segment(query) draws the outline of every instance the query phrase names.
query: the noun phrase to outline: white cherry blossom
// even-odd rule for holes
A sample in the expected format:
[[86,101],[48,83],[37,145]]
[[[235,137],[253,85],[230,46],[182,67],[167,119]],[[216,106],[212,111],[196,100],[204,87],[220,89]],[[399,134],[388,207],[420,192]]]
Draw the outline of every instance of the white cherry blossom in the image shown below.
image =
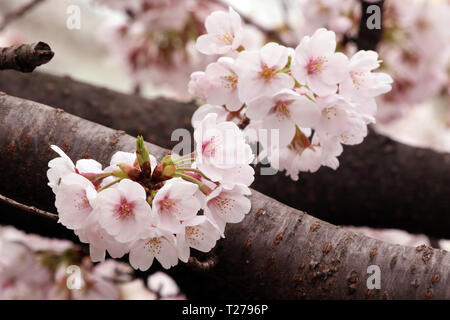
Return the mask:
[[374,51],[365,51],[361,50],[354,54],[349,61],[349,66],[347,75],[340,84],[339,93],[345,97],[363,102],[372,98],[390,91],[393,80],[388,74],[380,72],[378,73],[372,73],[373,70],[378,68],[380,64],[378,57],[378,53]]
[[279,142],[281,146],[285,146],[289,144],[295,135],[296,125],[303,127],[314,127],[319,120],[320,116],[320,111],[318,106],[304,95],[301,95],[294,91],[289,89],[284,89],[271,97],[263,97],[257,98],[249,102],[246,114],[251,120],[262,120],[262,128],[269,130],[279,130]]
[[239,97],[242,102],[247,102],[259,96],[270,96],[285,88],[290,89],[294,88],[295,81],[291,76],[284,72],[280,72],[287,64],[291,51],[287,48],[276,43],[271,42],[263,46],[260,50],[240,52],[235,62],[235,66],[239,79],[238,83]]
[[198,37],[196,44],[197,50],[204,54],[225,54],[233,50],[237,50],[241,46],[243,35],[243,31],[240,17],[230,6],[228,13],[223,11],[216,11],[212,13],[206,18],[205,25],[207,32],[207,34]]
[[209,104],[218,105],[225,105],[229,111],[236,111],[240,109],[243,104],[239,98],[238,89],[238,76],[236,72],[233,59],[229,57],[221,57],[218,61],[208,65],[204,74],[208,77],[208,80],[211,85],[205,93],[206,100]]
[[217,227],[222,235],[224,232],[226,223],[238,223],[242,221],[247,213],[250,211],[251,205],[250,200],[245,196],[250,194],[250,190],[244,185],[235,185],[230,191],[219,186],[208,195],[205,200],[206,204],[204,210],[205,214]]
[[97,192],[93,184],[89,180],[78,174],[74,173],[69,173],[62,178],[60,185],[56,194],[56,198],[55,205],[58,211],[58,222],[62,223],[64,226],[70,229],[79,229],[86,225],[93,210],[95,200],[97,196]]
[[336,38],[334,32],[321,28],[316,31],[311,37],[305,36],[295,50],[295,57],[294,57],[291,70],[293,75],[298,82],[303,85],[307,85],[311,91],[320,96],[324,96],[336,93],[337,89],[337,84],[342,81],[347,72],[348,59],[344,54],[335,52],[336,46]]
[[188,261],[190,254],[190,247],[203,252],[209,252],[216,244],[221,235],[217,227],[216,227],[210,222],[206,216],[198,216],[185,222],[185,227],[181,232],[177,234],[177,246],[179,254],[179,259],[184,262]]
[[193,196],[198,190],[198,185],[185,181],[180,178],[174,178],[167,181],[161,189],[159,189],[152,203],[152,209],[155,215],[158,215],[159,219],[158,227],[174,233],[177,233],[184,229],[184,221],[194,218],[201,207],[200,201]]
[[150,205],[146,202],[147,197],[144,188],[138,183],[127,179],[121,180],[116,188],[109,188],[98,193],[95,215],[97,215],[99,224],[103,228],[119,242],[129,242],[143,237],[152,226],[157,223],[157,219],[152,212]]
[[147,238],[137,240],[130,249],[129,260],[133,268],[144,271],[150,268],[155,258],[156,258],[166,270],[178,264],[178,251],[176,245],[176,240],[173,234],[156,229],[153,229]]

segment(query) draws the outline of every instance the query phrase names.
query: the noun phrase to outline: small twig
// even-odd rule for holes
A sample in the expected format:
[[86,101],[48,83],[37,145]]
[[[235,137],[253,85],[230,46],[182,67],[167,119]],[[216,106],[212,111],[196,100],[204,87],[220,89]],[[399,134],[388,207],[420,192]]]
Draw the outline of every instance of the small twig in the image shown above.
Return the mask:
[[33,8],[40,3],[44,1],[45,0],[30,0],[29,2],[18,8],[8,13],[6,13],[0,23],[0,31],[1,31],[11,22],[21,17]]
[[0,70],[4,70],[9,69],[15,70],[23,72],[31,72],[37,67],[48,62],[53,58],[54,54],[49,45],[43,42],[40,42],[32,44],[22,44],[22,45],[0,48]]
[[59,219],[57,215],[37,208],[33,206],[28,206],[24,204],[18,202],[14,200],[4,196],[0,194],[0,202],[6,203],[7,204],[13,207],[26,211],[37,215],[42,216],[56,220]]
[[218,261],[218,259],[217,255],[213,252],[211,253],[210,253],[208,258],[204,261],[200,261],[195,257],[191,256],[188,261],[187,264],[194,269],[198,271],[209,271],[215,267]]
[[[287,45],[285,42],[275,30],[272,30],[265,27],[254,21],[248,17],[237,10],[235,8],[235,10],[241,17],[242,21],[243,21],[247,24],[252,25],[258,29],[267,36],[267,38],[285,46]],[[207,2],[212,2],[225,8],[228,8],[229,5],[221,0],[210,0]]]

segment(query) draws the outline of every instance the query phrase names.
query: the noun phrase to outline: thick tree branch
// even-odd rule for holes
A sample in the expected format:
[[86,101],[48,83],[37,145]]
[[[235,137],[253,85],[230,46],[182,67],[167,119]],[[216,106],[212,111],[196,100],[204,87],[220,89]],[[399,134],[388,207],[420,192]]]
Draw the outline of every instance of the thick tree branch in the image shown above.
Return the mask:
[[5,70],[10,69],[28,73],[33,71],[37,67],[48,62],[53,58],[54,54],[49,45],[43,42],[39,42],[32,44],[23,44],[15,46],[0,48],[0,70]]
[[[288,205],[304,210],[317,217],[335,224],[356,225],[364,225],[383,228],[398,228],[414,232],[423,233],[439,238],[450,238],[450,196],[450,155],[423,148],[416,148],[399,143],[372,131],[361,145],[346,147],[339,159],[341,164],[337,171],[326,168],[322,168],[314,174],[301,174],[300,181],[294,182],[280,173],[274,176],[257,176],[254,184],[254,188]],[[61,77],[40,73],[24,74],[8,71],[0,72],[0,89],[9,94],[32,100],[65,110],[70,113],[134,135],[142,134],[146,139],[164,147],[172,147],[176,142],[170,142],[172,131],[180,127],[190,128],[190,117],[197,106],[187,103],[181,103],[160,99],[152,100],[120,93],[75,81],[67,77]]]
[[[312,217],[305,213],[286,206],[254,190],[251,197],[252,209],[242,223],[227,226],[225,239],[219,241],[215,253],[218,258],[217,263],[207,274],[213,278],[221,278],[240,291],[246,297],[288,299],[303,298],[420,299],[427,298],[450,299],[450,256],[445,251],[422,247],[415,248],[392,245],[350,232]],[[44,208],[52,208],[54,199],[47,184],[46,171],[48,161],[56,156],[48,146],[55,143],[62,147],[74,160],[89,156],[106,165],[114,152],[118,150],[130,151],[134,150],[135,138],[119,132],[40,104],[2,94],[0,98],[0,163],[0,192],[9,197]],[[381,290],[368,290],[366,284],[368,265],[377,264],[381,270]],[[166,150],[151,144],[147,144],[149,151],[160,159],[166,154]],[[196,273],[186,266],[180,266],[174,269],[188,278]]]

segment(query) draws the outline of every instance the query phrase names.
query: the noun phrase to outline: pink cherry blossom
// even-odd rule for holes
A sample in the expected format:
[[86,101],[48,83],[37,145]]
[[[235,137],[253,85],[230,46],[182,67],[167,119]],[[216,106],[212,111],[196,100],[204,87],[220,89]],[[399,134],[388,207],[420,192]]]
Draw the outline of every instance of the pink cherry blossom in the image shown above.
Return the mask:
[[206,18],[205,25],[207,32],[207,34],[201,36],[197,39],[196,46],[197,50],[204,54],[225,54],[240,47],[242,41],[243,33],[240,16],[229,6],[229,12],[217,11],[213,12]]
[[56,198],[55,205],[58,211],[59,222],[70,229],[78,229],[84,227],[88,221],[88,219],[93,210],[95,200],[97,196],[97,192],[93,184],[89,180],[78,174],[70,173],[63,177],[60,185],[56,194]]
[[198,190],[198,185],[185,181],[180,178],[174,178],[167,181],[161,189],[159,189],[152,203],[152,207],[154,214],[159,216],[159,220],[158,227],[174,233],[178,232],[184,228],[184,221],[194,218],[201,207],[200,202],[193,196]]
[[123,243],[132,241],[143,237],[152,226],[157,223],[157,219],[152,213],[151,206],[146,202],[147,197],[144,189],[140,184],[125,178],[120,182],[116,188],[109,188],[98,193],[96,207],[96,213],[100,226],[103,228],[118,241]]
[[209,104],[218,105],[225,105],[229,111],[236,111],[240,109],[243,104],[239,98],[238,91],[238,77],[234,65],[234,59],[227,57],[221,57],[217,62],[209,64],[206,69],[205,74],[208,77],[210,85],[205,92],[206,100]]
[[361,50],[354,54],[351,58],[349,62],[348,74],[347,75],[340,84],[339,93],[345,97],[353,99],[356,101],[365,101],[390,91],[393,80],[387,73],[372,73],[371,71],[379,67],[380,63],[378,59],[378,54],[374,51],[363,51]]
[[194,137],[196,144],[196,157],[194,166],[200,170],[213,181],[220,181],[226,188],[230,188],[236,183],[242,183],[248,186],[253,180],[254,171],[249,164],[252,162],[254,157],[251,148],[245,141],[244,136],[235,123],[227,122],[217,123],[217,114],[208,114],[194,130]]
[[314,93],[320,96],[330,95],[337,91],[337,84],[343,79],[347,72],[348,59],[343,53],[335,53],[336,45],[335,33],[322,28],[316,31],[312,37],[305,36],[295,50],[295,57],[294,57],[291,70],[293,75],[298,82],[303,85],[307,85]]
[[205,208],[205,214],[218,228],[223,235],[226,223],[238,223],[242,221],[247,213],[250,211],[251,205],[250,200],[245,196],[250,194],[250,190],[244,185],[235,185],[230,191],[219,186],[208,195],[205,200],[206,203]]
[[193,127],[196,128],[201,122],[205,117],[207,114],[212,113],[217,115],[217,123],[226,122],[229,115],[229,113],[225,107],[221,106],[206,104],[204,104],[197,109],[192,116],[191,121]]
[[220,233],[217,227],[210,223],[206,216],[198,216],[185,222],[185,228],[179,233],[177,235],[177,245],[179,252],[179,259],[184,262],[187,262],[190,256],[190,247],[203,252],[208,252],[215,246],[217,241],[220,237]]
[[54,151],[58,153],[60,157],[51,160],[48,164],[49,168],[47,172],[47,176],[49,180],[48,184],[52,189],[56,193],[61,182],[62,177],[70,173],[102,173],[102,168],[101,164],[94,160],[90,159],[82,159],[77,161],[76,166],[73,162],[58,146],[51,145],[51,147]]
[[293,78],[289,74],[277,71],[282,69],[286,66],[290,53],[289,49],[276,43],[272,42],[262,47],[259,51],[246,51],[240,52],[235,62],[235,66],[239,78],[238,87],[240,101],[247,102],[259,96],[270,96],[283,89],[292,89],[295,83]]
[[166,270],[178,264],[178,253],[176,245],[176,240],[173,234],[156,229],[153,229],[147,238],[137,240],[132,247],[129,254],[129,261],[133,268],[144,271],[150,268],[155,258],[156,258]]
[[262,120],[262,128],[269,130],[279,130],[280,145],[284,146],[289,144],[295,135],[296,125],[303,127],[314,127],[319,120],[320,116],[320,110],[318,106],[304,95],[301,95],[290,89],[284,89],[271,97],[263,97],[257,98],[248,103],[248,107],[246,111],[246,116],[253,120]]

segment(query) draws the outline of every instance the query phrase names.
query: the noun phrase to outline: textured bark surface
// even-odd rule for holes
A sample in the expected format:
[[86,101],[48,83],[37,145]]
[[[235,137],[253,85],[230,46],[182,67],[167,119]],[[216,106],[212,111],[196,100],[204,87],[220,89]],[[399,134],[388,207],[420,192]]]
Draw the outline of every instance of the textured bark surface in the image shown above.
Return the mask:
[[[358,225],[367,225],[373,227],[397,228],[442,238],[450,238],[450,155],[423,148],[416,148],[402,144],[372,131],[361,145],[346,147],[339,159],[341,164],[336,172],[326,167],[313,174],[302,173],[299,181],[295,182],[281,173],[274,176],[256,176],[254,188],[284,203],[307,212],[319,218],[335,224]],[[70,113],[115,129],[123,130],[132,135],[142,134],[145,139],[163,147],[170,148],[175,143],[170,143],[171,132],[175,129],[183,126],[190,129],[190,118],[196,107],[194,104],[174,102],[162,99],[150,100],[133,95],[129,95],[75,81],[67,77],[60,77],[37,72],[30,74],[23,74],[11,71],[2,71],[0,75],[0,90],[12,95],[40,102],[57,108],[61,108]]]
[[[389,244],[347,231],[280,203],[254,190],[251,197],[252,209],[242,223],[227,225],[226,238],[219,241],[215,251],[219,263],[207,274],[213,279],[217,279],[233,287],[242,297],[253,298],[293,299],[298,298],[423,299],[427,298],[450,299],[450,255],[445,251],[422,247],[414,248]],[[10,197],[41,208],[53,209],[53,197],[47,183],[46,174],[47,162],[56,156],[49,148],[49,144],[58,144],[75,160],[84,157],[92,157],[104,164],[108,163],[111,156],[116,150],[133,151],[136,139],[128,135],[76,117],[62,111],[22,99],[0,95],[0,176],[0,193]],[[368,265],[377,264],[381,270],[381,290],[368,290],[366,284]],[[185,266],[175,267],[176,272],[184,275],[180,281],[189,282],[196,274]],[[150,152],[160,159],[167,151],[153,144],[146,144]]]
[[54,54],[49,45],[43,42],[38,42],[33,44],[23,44],[15,46],[0,48],[0,70],[7,70],[9,69],[24,72],[32,72],[37,67],[48,62],[53,58]]

